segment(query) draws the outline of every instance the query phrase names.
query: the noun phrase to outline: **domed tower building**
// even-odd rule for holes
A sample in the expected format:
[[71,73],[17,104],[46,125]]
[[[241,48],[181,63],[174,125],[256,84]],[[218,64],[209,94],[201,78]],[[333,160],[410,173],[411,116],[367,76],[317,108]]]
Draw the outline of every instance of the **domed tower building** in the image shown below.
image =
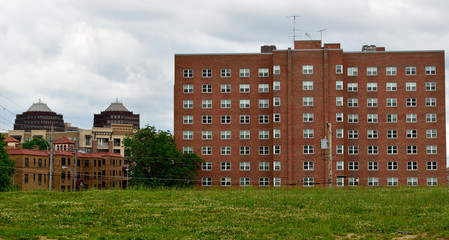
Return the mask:
[[131,111],[129,111],[118,99],[112,103],[107,109],[99,114],[94,114],[94,127],[110,128],[112,124],[132,124],[134,129],[139,129],[140,125],[140,118],[139,114],[135,114]]
[[24,130],[25,132],[29,132],[32,130],[46,130],[47,132],[51,131],[52,125],[55,132],[65,132],[65,127],[63,117],[64,116],[53,111],[44,103],[39,100],[39,102],[33,104],[27,111],[22,114],[17,114],[14,126],[14,130]]

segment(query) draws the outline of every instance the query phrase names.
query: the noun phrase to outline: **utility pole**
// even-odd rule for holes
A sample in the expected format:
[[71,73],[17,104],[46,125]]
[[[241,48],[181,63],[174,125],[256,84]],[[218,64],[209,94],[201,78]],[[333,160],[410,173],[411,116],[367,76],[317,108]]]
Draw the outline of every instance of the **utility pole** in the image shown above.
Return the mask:
[[328,128],[328,152],[329,156],[328,167],[328,185],[330,189],[332,186],[332,174],[333,160],[332,143],[332,127],[331,123],[328,122],[327,124]]
[[75,192],[76,192],[77,178],[77,165],[78,161],[77,157],[78,153],[78,139],[76,139],[75,142],[75,151],[74,168],[74,173],[72,174],[73,176],[73,186],[72,191]]
[[50,161],[49,165],[50,165],[49,184],[49,191],[52,191],[53,189],[53,156],[53,124],[51,127],[51,131],[50,148]]

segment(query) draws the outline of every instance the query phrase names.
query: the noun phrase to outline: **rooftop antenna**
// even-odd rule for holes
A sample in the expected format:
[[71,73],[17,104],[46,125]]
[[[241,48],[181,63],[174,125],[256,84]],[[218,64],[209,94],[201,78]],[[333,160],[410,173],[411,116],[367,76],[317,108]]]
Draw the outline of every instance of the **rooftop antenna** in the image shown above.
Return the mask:
[[317,31],[318,32],[320,32],[321,37],[320,41],[321,40],[322,43],[322,39],[323,31],[326,31],[328,29],[322,29]]
[[289,17],[293,18],[293,27],[292,32],[293,30],[293,36],[289,36],[293,38],[293,45],[296,39],[296,18],[301,16],[297,15],[294,15],[292,16],[286,16]]

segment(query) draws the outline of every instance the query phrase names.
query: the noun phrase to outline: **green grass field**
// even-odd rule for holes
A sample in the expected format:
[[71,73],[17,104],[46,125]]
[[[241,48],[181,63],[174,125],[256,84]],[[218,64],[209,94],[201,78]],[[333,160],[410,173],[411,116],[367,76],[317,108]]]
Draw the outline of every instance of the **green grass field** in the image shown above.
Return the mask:
[[[214,189],[200,190],[186,189],[182,190],[170,189],[147,190],[143,189],[92,191],[76,193],[44,192],[14,192],[0,193],[0,239],[415,239],[449,239],[449,188],[364,188],[327,189],[318,188],[302,189],[293,188],[241,189]],[[397,231],[409,232],[404,235]]]

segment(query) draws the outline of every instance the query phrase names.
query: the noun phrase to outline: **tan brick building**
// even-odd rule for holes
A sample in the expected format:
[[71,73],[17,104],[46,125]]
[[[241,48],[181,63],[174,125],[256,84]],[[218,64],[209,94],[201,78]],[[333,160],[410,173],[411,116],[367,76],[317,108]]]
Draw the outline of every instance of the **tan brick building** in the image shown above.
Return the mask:
[[[304,186],[327,185],[331,176],[333,186],[361,185],[372,186],[389,185],[432,186],[437,185],[446,186],[445,74],[444,67],[444,51],[386,51],[384,47],[368,46],[357,52],[344,52],[339,44],[325,44],[322,48],[321,41],[296,41],[294,49],[278,50],[273,46],[264,46],[262,53],[238,54],[175,54],[174,119],[174,133],[178,147],[185,152],[195,152],[205,160],[199,179],[201,186],[276,186],[297,185]],[[326,138],[332,142],[331,149],[321,149],[321,141]],[[329,175],[328,163],[332,156],[332,175]],[[331,135],[327,134],[331,126]]]

